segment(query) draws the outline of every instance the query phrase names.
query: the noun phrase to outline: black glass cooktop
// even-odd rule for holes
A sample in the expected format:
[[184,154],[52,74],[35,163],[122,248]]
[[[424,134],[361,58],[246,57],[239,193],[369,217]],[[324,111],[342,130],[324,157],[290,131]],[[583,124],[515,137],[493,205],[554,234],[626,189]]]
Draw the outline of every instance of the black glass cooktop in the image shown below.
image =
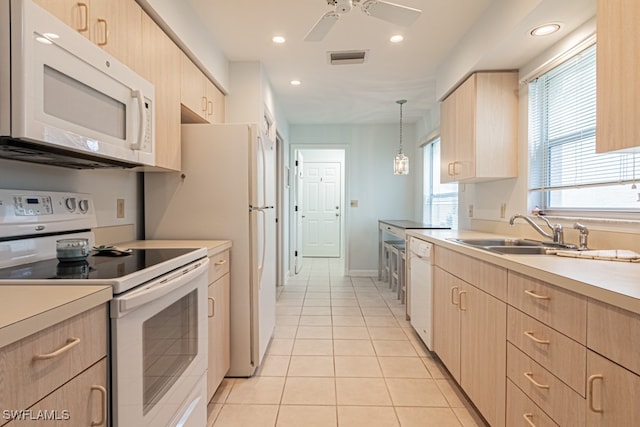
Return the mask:
[[93,279],[104,280],[117,279],[194,251],[194,248],[181,249],[133,249],[131,254],[122,256],[111,256],[97,255],[94,251],[84,261],[76,262],[60,262],[56,258],[0,269],[0,280],[16,280],[69,279]]

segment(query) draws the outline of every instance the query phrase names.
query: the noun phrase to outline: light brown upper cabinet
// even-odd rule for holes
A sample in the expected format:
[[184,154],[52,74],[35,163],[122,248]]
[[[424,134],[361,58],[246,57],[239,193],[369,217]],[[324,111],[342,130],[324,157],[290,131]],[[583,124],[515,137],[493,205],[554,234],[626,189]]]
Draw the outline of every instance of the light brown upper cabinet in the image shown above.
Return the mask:
[[182,68],[181,83],[181,117],[183,123],[224,123],[224,95],[186,55],[182,52],[181,64]]
[[638,26],[640,19],[640,3],[636,0],[597,0],[597,79],[596,152],[605,152],[626,149],[640,150],[640,84],[637,79],[640,72],[640,30]]
[[140,72],[143,77],[153,83],[155,87],[155,139],[156,165],[159,169],[163,169],[179,171],[181,167],[180,112],[180,101],[181,51],[153,20],[147,15],[143,13],[142,28],[143,66]]
[[518,86],[517,72],[478,72],[473,74],[441,102],[441,182],[476,182],[517,177],[517,132]]
[[141,38],[142,10],[136,2],[131,0],[34,0],[35,2],[115,57],[135,70],[141,59]]

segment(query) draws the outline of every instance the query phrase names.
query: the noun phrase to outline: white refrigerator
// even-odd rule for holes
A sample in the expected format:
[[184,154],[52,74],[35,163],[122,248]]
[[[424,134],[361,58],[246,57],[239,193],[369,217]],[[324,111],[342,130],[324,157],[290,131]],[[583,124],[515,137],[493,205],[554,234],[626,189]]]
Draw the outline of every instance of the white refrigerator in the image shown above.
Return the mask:
[[223,124],[219,125],[190,124],[182,126],[182,171],[174,173],[145,173],[145,239],[232,239],[230,267],[231,289],[230,294],[231,366],[227,376],[247,377],[252,375],[261,362],[275,327],[276,279],[276,217],[275,142],[261,134],[257,125],[247,124]]

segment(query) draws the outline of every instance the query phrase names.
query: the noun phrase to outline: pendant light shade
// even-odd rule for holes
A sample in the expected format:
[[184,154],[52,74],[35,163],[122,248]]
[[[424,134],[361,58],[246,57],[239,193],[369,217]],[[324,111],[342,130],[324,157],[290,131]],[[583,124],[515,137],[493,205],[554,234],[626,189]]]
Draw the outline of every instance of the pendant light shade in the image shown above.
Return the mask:
[[407,156],[403,153],[402,136],[403,125],[402,118],[402,113],[403,105],[408,101],[404,100],[399,100],[395,102],[400,105],[400,128],[399,149],[398,153],[394,156],[394,175],[407,175],[409,172],[409,160]]

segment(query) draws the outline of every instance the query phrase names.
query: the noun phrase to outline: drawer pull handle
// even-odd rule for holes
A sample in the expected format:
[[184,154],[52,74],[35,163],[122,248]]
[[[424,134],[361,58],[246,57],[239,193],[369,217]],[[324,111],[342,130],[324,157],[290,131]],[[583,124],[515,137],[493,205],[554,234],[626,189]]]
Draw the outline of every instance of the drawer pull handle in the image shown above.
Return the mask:
[[216,266],[221,266],[225,264],[226,264],[227,261],[223,259],[224,260],[215,261],[214,264]]
[[550,341],[548,340],[543,340],[535,337],[534,335],[534,331],[525,331],[524,334],[526,336],[532,340],[533,341],[539,344],[550,344]]
[[531,372],[525,372],[524,375],[532,384],[538,388],[547,389],[551,388],[547,385],[539,383],[533,379],[533,373]]
[[92,421],[91,425],[92,427],[97,426],[103,426],[106,420],[107,406],[107,392],[104,386],[98,385],[93,385],[90,390],[95,390],[100,392],[102,396],[101,397],[101,417],[99,421]]
[[46,354],[42,354],[33,356],[33,361],[40,360],[45,360],[54,358],[68,351],[75,346],[81,342],[80,338],[67,338],[67,344],[59,349],[51,353]]
[[588,393],[589,409],[594,412],[599,413],[605,412],[602,408],[596,408],[594,405],[594,400],[593,396],[594,384],[595,380],[599,379],[602,380],[604,376],[600,375],[596,374],[597,375],[591,375],[588,379]]
[[552,299],[548,296],[542,295],[540,295],[531,290],[525,290],[524,293],[536,299],[544,300],[548,300]]
[[[455,305],[459,305],[459,299],[456,303],[454,296],[454,291],[456,291],[459,289],[456,285],[455,287],[452,287],[450,291],[451,304]],[[458,295],[460,295],[459,292]]]
[[522,414],[524,419],[530,426],[535,427],[537,427],[536,426],[531,419],[533,418],[533,414],[529,413]]
[[211,297],[208,297],[208,301],[212,304],[210,304],[211,311],[210,309],[211,314],[208,315],[209,318],[213,318],[215,314],[215,299]]
[[463,307],[462,300],[463,302],[462,296],[468,293],[466,292],[468,291],[460,291],[459,294],[459,308],[461,311],[465,311],[468,309],[465,307]]

